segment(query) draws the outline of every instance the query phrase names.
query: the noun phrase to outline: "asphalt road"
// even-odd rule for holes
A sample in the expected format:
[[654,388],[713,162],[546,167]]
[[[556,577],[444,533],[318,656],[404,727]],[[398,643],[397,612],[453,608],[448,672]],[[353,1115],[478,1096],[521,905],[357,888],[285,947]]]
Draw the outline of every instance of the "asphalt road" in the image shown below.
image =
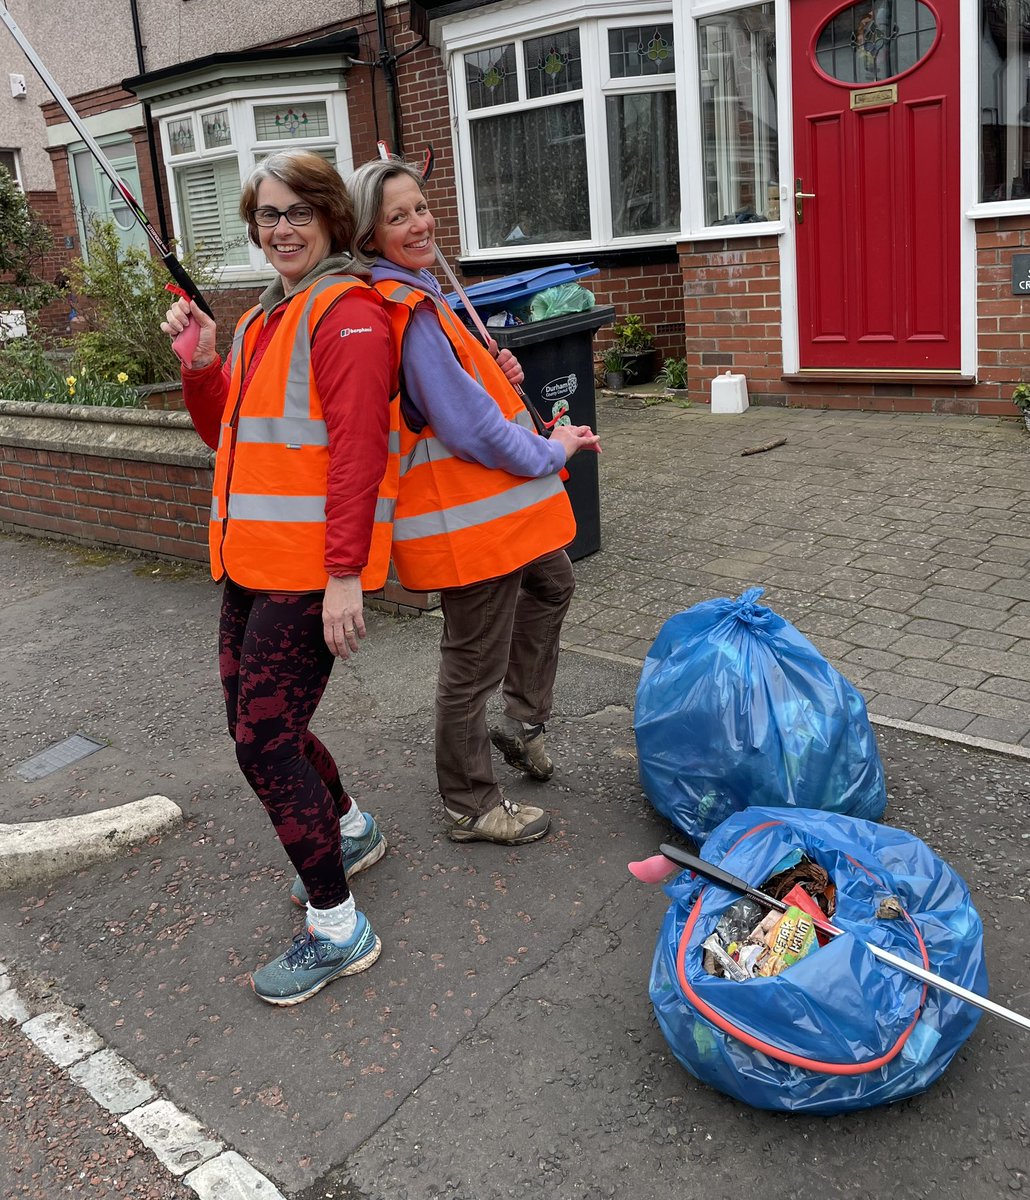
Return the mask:
[[[431,705],[438,622],[373,616],[361,655],[335,675],[317,722],[363,805],[376,813],[391,845],[385,859],[357,881],[356,894],[384,942],[383,956],[369,973],[336,983],[297,1009],[273,1010],[252,996],[248,972],[284,947],[300,920],[288,897],[291,873],[264,815],[240,778],[224,732],[211,659],[217,592],[198,574],[175,575],[16,541],[0,541],[8,601],[3,613],[4,752],[0,820],[59,816],[160,791],[184,808],[183,827],[117,861],[47,884],[0,893],[1,954],[33,1012],[58,1002],[75,1011],[165,1096],[272,1180],[286,1196],[313,1200],[457,1200],[736,1199],[744,1189],[766,1200],[899,1196],[909,1200],[992,1200],[1030,1188],[1030,1042],[1013,1026],[985,1016],[940,1081],[925,1094],[886,1108],[823,1119],[754,1111],[698,1083],[677,1064],[655,1023],[646,991],[650,962],[667,897],[629,877],[625,863],[653,852],[671,831],[639,792],[631,724],[637,669],[623,661],[563,653],[557,711],[549,733],[561,770],[545,788],[505,775],[512,797],[538,799],[555,815],[547,841],[519,849],[449,843],[442,831],[432,769]],[[882,727],[877,733],[890,789],[886,819],[920,836],[966,878],[983,923],[993,999],[1030,1012],[1027,959],[1030,763]],[[60,1072],[47,1069],[17,1029],[0,1029],[0,1195],[41,1200],[64,1195],[170,1197],[192,1194]],[[104,751],[23,791],[13,767],[49,743],[76,731],[111,742]]]

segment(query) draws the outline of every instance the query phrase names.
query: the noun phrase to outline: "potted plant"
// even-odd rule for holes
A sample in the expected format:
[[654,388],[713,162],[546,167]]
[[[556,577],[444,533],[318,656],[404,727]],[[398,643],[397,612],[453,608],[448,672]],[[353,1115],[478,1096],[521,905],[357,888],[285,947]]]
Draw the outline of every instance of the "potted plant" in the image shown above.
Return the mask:
[[655,379],[667,389],[674,392],[682,392],[687,390],[688,384],[688,374],[686,358],[666,357]]
[[1020,410],[1026,428],[1030,431],[1030,384],[1022,382],[1015,386],[1012,395],[1012,402]]
[[605,387],[618,392],[624,386],[627,369],[626,355],[615,345],[605,348],[601,356],[601,363]]
[[640,384],[654,381],[657,370],[657,355],[652,334],[638,314],[630,313],[614,324],[612,329],[617,347],[625,357],[625,368]]

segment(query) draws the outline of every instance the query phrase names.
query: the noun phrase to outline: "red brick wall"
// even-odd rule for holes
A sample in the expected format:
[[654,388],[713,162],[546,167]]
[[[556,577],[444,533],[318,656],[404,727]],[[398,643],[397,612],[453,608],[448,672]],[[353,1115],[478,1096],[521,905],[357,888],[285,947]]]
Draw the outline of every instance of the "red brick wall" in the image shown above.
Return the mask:
[[1022,378],[1030,340],[1029,301],[1011,295],[1011,254],[1030,248],[1030,224],[1025,217],[984,220],[977,227],[978,370],[976,384],[885,382],[802,382],[783,378],[779,253],[776,237],[684,243],[680,246],[684,320],[691,400],[708,404],[712,377],[729,369],[746,375],[751,404],[886,411],[945,412],[1018,417],[1010,399],[1012,384]]
[[0,445],[0,523],[5,529],[36,534],[48,534],[86,544],[122,548],[180,560],[207,561],[207,522],[211,493],[211,469],[5,445]]
[[[43,443],[67,444],[68,426],[64,418],[36,418],[30,438],[13,433],[0,438],[0,530],[50,536],[88,545],[115,548],[181,561],[208,563],[208,517],[211,503],[212,467],[203,463],[177,463],[134,457],[127,447],[124,457],[93,454],[87,450],[46,449]],[[436,593],[410,593],[392,577],[381,591],[367,597],[374,607],[411,616],[439,605]]]

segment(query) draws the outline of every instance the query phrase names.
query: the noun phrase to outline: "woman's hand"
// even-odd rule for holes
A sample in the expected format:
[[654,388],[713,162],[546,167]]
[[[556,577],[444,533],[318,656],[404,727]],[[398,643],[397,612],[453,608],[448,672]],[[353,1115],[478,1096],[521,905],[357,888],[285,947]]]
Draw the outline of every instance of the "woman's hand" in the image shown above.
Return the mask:
[[359,575],[340,577],[330,577],[325,590],[322,609],[324,637],[327,646],[333,655],[344,661],[359,650],[359,640],[367,636],[363,616],[363,597]]
[[523,381],[525,377],[524,372],[518,360],[509,349],[499,350],[496,341],[491,338],[487,347],[501,369],[509,383],[514,387],[518,387]]
[[566,457],[566,462],[581,449],[590,449],[599,454],[601,450],[599,438],[588,426],[556,425],[550,434],[550,440],[558,443],[563,447]]
[[212,364],[216,359],[216,323],[196,305],[181,297],[167,310],[166,318],[159,327],[174,340],[193,323],[193,328],[197,330],[197,341],[188,362],[184,360],[184,365],[194,370],[204,369]]

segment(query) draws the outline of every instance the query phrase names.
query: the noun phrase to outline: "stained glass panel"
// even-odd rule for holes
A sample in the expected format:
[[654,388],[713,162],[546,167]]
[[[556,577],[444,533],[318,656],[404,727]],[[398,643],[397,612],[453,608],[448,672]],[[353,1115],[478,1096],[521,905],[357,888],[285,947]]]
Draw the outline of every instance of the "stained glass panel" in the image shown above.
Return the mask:
[[675,70],[672,24],[628,27],[610,30],[608,36],[609,69],[612,78],[631,78],[660,74],[673,74]]
[[464,55],[467,94],[469,108],[475,110],[518,101],[518,81],[514,43],[502,45]]
[[580,42],[578,28],[543,37],[528,39],[524,42],[524,53],[527,94],[529,98],[538,98],[582,89],[582,64],[580,54]]

